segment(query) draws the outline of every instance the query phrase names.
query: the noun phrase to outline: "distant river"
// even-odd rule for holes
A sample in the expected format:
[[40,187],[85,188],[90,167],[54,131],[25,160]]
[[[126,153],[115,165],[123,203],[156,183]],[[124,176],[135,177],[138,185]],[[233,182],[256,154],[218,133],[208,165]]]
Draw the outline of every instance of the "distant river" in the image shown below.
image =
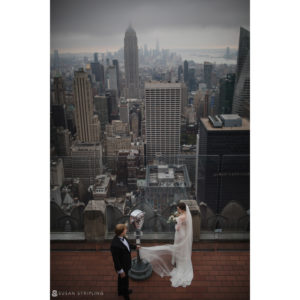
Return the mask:
[[196,63],[200,63],[201,64],[205,62],[206,61],[213,63],[220,64],[229,64],[227,65],[233,64],[235,65],[237,61],[236,54],[236,50],[231,50],[231,54],[232,52],[234,54],[232,58],[228,59],[224,59],[225,49],[215,49],[209,50],[203,49],[195,50],[177,49],[174,51],[178,54],[180,54],[183,60],[192,60]]

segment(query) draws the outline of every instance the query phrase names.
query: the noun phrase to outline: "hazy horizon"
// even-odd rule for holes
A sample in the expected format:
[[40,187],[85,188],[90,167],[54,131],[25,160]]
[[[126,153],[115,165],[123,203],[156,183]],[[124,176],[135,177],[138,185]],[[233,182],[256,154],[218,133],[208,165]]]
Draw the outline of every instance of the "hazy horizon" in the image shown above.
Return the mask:
[[178,50],[221,49],[228,47],[238,49],[239,30],[241,26],[249,30],[249,0],[188,0],[183,2],[178,0],[155,0],[151,1],[143,0],[110,0],[109,2],[101,0],[51,0],[51,53],[55,48],[61,53],[75,53],[114,52],[123,47],[124,35],[127,28],[131,23],[137,34],[139,48],[147,44],[148,48],[155,48],[157,40],[159,41],[160,49]]

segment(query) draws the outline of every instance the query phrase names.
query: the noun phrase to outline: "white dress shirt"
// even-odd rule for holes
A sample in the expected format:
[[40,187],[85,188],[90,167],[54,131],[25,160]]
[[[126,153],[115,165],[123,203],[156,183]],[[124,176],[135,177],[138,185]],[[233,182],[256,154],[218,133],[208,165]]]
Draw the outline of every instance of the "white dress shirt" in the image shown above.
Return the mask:
[[[120,239],[123,244],[128,248],[128,249],[130,253],[130,248],[127,241],[124,237],[121,237],[119,236]],[[120,270],[118,270],[117,273],[120,274],[124,272],[124,270],[122,269]]]

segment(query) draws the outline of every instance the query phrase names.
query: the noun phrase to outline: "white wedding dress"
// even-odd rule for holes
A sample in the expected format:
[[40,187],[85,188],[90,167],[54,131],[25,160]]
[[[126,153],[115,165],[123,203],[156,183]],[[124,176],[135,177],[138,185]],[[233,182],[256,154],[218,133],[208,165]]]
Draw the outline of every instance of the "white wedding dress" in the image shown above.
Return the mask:
[[182,286],[183,287],[190,285],[193,278],[193,268],[191,259],[193,236],[192,219],[189,208],[186,204],[186,215],[183,214],[176,218],[177,223],[175,226],[175,233],[174,244],[168,244],[150,247],[141,247],[139,251],[140,255],[140,258],[146,260],[151,263],[153,271],[162,277],[166,276],[170,276],[171,285],[174,287]]

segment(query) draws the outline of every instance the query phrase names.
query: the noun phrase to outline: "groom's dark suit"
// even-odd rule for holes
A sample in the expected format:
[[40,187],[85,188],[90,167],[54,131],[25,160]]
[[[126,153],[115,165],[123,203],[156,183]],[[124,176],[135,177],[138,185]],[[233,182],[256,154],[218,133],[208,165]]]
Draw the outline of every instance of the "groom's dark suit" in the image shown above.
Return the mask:
[[130,270],[131,266],[131,249],[136,249],[136,245],[129,243],[129,241],[125,238],[129,246],[129,251],[127,247],[127,246],[124,245],[119,236],[115,235],[112,241],[110,249],[112,254],[115,269],[117,272],[123,269],[126,275],[124,278],[121,278],[120,273],[118,276],[118,294],[120,294],[124,295],[125,299],[129,299],[128,294],[129,281],[128,280],[128,271]]

